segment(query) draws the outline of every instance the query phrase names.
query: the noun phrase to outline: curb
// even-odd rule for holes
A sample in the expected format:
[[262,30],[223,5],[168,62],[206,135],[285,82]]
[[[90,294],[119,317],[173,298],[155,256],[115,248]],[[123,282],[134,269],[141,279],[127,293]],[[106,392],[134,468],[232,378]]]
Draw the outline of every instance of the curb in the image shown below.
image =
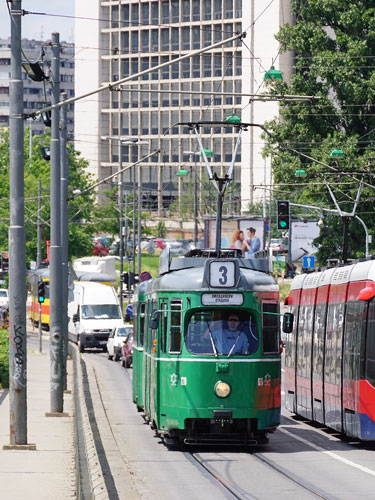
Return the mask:
[[69,342],[68,352],[73,361],[74,369],[74,405],[75,411],[74,428],[74,432],[76,440],[76,473],[77,495],[77,500],[110,500],[97,452],[89,418],[84,392],[80,354],[77,347]]

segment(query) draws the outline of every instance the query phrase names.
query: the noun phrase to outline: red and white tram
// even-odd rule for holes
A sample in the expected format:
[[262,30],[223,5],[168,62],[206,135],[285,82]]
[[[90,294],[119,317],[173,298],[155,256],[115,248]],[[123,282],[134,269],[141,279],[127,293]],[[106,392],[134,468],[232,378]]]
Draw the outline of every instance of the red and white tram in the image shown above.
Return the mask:
[[285,362],[285,381],[286,409],[334,429],[346,435],[364,440],[375,440],[375,259],[313,273],[296,276],[292,283],[289,297],[285,301],[294,317],[293,331],[287,336]]

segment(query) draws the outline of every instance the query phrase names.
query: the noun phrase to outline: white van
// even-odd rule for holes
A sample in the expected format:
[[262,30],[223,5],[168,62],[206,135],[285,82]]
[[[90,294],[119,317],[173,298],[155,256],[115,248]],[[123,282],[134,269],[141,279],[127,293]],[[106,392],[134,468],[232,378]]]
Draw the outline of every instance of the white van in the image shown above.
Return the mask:
[[108,338],[113,329],[124,324],[120,306],[115,290],[110,286],[94,282],[80,282],[74,281],[69,291],[68,312],[69,319],[68,328],[68,336],[70,340],[78,344],[80,352],[84,352],[84,348],[100,348],[105,351]]

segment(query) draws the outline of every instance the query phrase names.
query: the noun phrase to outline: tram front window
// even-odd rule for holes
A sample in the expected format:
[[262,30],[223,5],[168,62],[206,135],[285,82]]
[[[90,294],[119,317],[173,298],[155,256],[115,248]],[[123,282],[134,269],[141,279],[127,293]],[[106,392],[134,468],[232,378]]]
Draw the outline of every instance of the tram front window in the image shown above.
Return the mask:
[[189,321],[186,336],[186,346],[189,351],[194,354],[204,354],[225,355],[229,356],[234,355],[247,355],[252,354],[258,349],[259,339],[255,321],[251,314],[235,310],[227,311],[217,310],[194,312]]

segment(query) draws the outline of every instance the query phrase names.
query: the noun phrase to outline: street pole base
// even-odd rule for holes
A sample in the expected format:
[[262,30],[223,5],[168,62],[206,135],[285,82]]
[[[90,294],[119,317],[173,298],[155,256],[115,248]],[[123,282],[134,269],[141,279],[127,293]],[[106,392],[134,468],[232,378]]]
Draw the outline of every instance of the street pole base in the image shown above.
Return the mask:
[[36,449],[36,444],[28,444],[18,445],[14,445],[8,444],[10,445],[3,445],[3,450],[26,450],[35,451]]
[[69,413],[63,412],[46,412],[45,415],[47,417],[68,417],[70,416]]

